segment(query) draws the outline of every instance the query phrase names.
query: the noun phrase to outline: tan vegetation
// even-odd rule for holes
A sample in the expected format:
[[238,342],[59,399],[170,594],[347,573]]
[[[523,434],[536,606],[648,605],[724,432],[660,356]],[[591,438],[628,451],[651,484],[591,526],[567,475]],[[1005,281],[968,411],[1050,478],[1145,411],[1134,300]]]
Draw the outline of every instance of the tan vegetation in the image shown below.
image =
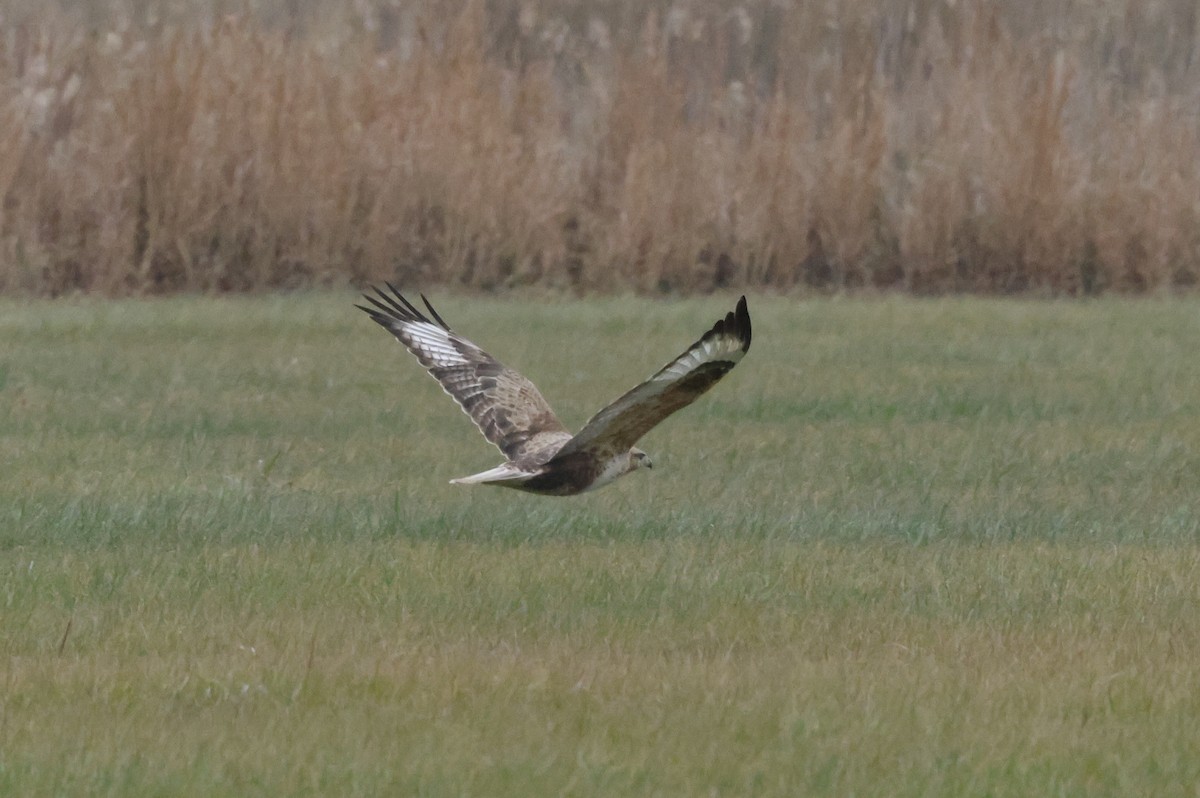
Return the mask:
[[395,279],[405,284],[447,283],[485,289],[532,285],[587,290],[697,292],[728,286],[882,287],[918,291],[1136,291],[1192,285],[1200,271],[1200,67],[1196,66],[1197,10],[1191,1],[1063,3],[920,0],[905,3],[651,2],[360,2],[329,17],[325,5],[300,2],[224,3],[46,5],[13,0],[0,31],[0,290],[20,293],[226,291]]

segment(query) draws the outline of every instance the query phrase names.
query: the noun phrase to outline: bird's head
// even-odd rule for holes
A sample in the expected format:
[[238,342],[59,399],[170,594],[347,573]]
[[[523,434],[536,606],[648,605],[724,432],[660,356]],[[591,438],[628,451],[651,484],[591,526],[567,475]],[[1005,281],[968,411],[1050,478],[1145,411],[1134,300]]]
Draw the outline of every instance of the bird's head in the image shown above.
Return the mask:
[[653,462],[647,453],[635,447],[630,450],[630,471],[640,468],[653,469]]

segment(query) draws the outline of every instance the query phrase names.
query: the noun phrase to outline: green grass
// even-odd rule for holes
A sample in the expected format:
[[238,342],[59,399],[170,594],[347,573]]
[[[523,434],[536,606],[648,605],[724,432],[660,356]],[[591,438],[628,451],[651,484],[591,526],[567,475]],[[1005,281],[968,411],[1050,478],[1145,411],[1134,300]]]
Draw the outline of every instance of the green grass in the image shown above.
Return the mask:
[[[749,356],[719,387],[644,439],[657,467],[573,500],[446,484],[501,460],[416,363],[340,294],[289,297],[0,303],[0,795],[1078,795],[1187,794],[1200,777],[1200,522],[1196,486],[1200,478],[1200,305],[1194,299],[1075,303],[962,299],[751,300],[756,336]],[[534,379],[570,427],[661,365],[733,304],[729,297],[673,304],[626,298],[571,302],[447,298],[438,308],[458,329]]]

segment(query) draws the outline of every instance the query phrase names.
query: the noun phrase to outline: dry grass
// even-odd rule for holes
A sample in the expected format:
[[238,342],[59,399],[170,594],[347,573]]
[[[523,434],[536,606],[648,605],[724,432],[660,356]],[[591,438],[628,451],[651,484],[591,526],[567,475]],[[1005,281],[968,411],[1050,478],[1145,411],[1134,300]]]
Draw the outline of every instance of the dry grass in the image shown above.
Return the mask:
[[230,16],[224,3],[44,5],[13,0],[0,36],[0,291],[52,294],[79,289],[114,294],[257,289],[390,278],[495,289],[529,284],[580,290],[703,291],[730,285],[900,288],[915,291],[1141,291],[1195,283],[1200,242],[1197,14],[1191,1],[1064,3],[917,0],[907,3],[672,3],[365,2],[333,15],[308,2],[250,2]]

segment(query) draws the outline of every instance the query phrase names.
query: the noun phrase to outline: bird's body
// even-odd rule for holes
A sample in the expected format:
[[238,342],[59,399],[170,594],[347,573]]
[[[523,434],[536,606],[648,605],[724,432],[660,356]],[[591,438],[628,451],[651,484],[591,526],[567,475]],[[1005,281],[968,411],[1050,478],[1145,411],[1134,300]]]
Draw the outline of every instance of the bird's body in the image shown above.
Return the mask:
[[632,445],[667,416],[695,400],[732,369],[750,347],[751,327],[745,298],[700,339],[660,371],[597,413],[575,436],[562,425],[534,384],[450,329],[423,296],[427,317],[390,285],[391,295],[376,288],[377,297],[365,296],[371,307],[358,306],[394,335],[412,353],[508,459],[499,466],[471,476],[450,481],[455,484],[491,484],[543,495],[566,496],[597,489],[638,468],[653,466],[647,454]]
[[[568,455],[556,462],[552,468],[529,466],[517,469],[508,463],[472,476],[451,480],[451,484],[489,484],[517,489],[537,494],[553,496],[567,496],[595,490],[608,484],[617,478],[641,466],[635,463],[633,455],[629,451],[618,453],[597,452],[595,456],[578,453]],[[555,452],[548,449],[548,462],[553,461]]]

